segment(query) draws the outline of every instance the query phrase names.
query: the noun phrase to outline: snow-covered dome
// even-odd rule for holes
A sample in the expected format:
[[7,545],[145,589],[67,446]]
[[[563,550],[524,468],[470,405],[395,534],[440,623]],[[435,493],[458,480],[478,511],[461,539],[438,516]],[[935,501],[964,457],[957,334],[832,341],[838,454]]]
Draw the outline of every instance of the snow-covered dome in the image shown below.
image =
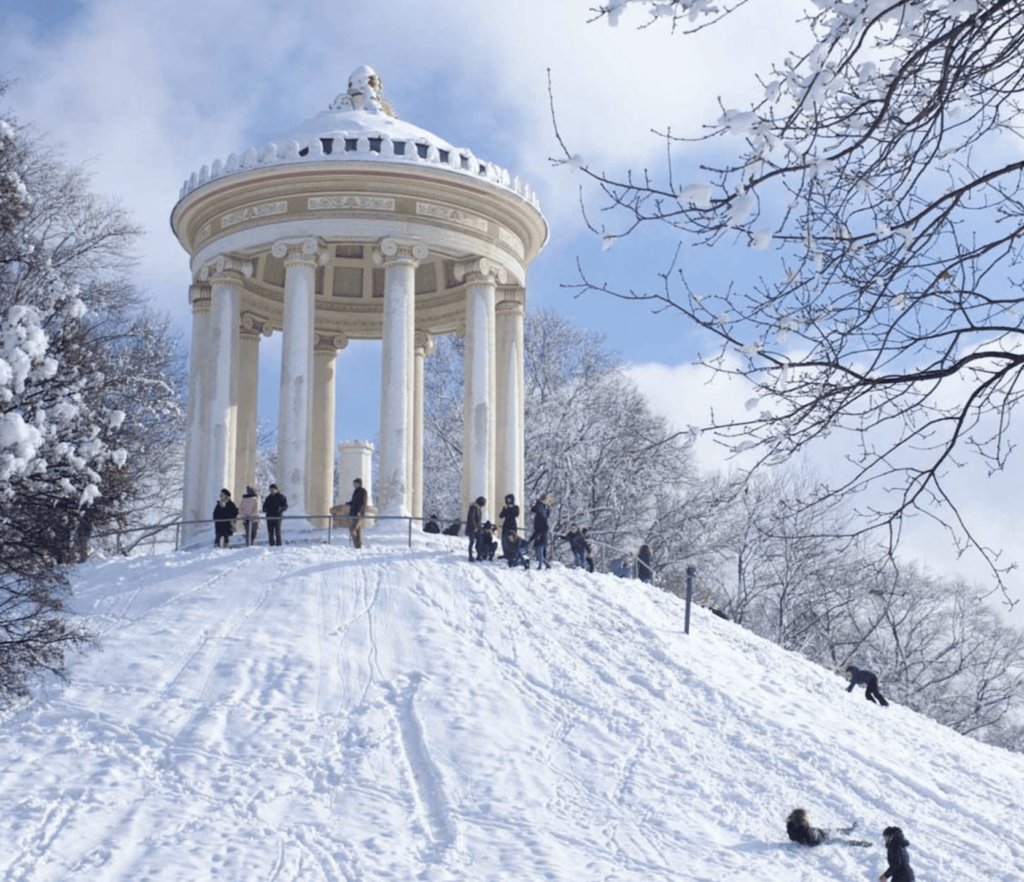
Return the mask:
[[428,164],[486,180],[517,193],[539,210],[539,201],[529,185],[495,164],[479,159],[467,148],[459,148],[429,131],[397,117],[388,102],[381,97],[382,86],[379,75],[369,66],[361,66],[350,75],[347,91],[338,95],[327,109],[260,148],[251,147],[240,155],[234,152],[223,161],[217,160],[195,172],[183,183],[180,198],[214,180],[251,169],[287,163],[349,160]]

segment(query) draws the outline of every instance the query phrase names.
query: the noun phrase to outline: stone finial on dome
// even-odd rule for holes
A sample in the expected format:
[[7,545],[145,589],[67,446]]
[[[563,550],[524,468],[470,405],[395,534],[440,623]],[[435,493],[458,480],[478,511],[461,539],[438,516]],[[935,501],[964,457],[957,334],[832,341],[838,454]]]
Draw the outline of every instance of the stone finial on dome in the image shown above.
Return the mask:
[[362,65],[353,71],[348,80],[347,92],[339,94],[328,108],[332,111],[361,110],[371,113],[384,113],[389,116],[396,116],[390,103],[381,97],[383,86],[381,78],[374,69],[366,65]]

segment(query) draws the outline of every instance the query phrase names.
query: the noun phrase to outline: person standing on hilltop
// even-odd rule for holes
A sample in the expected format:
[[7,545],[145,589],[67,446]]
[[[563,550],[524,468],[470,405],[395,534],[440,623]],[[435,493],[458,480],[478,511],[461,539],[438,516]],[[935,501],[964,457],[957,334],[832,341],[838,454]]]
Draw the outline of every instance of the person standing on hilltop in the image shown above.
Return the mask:
[[483,519],[483,509],[486,503],[486,498],[480,495],[470,506],[467,513],[465,531],[465,535],[469,538],[468,557],[470,562],[474,562],[474,548],[477,552],[477,559],[481,558],[479,554]]
[[530,540],[533,545],[538,571],[542,567],[550,569],[550,565],[547,560],[547,548],[549,532],[549,521],[553,499],[550,493],[544,493],[531,508],[534,518],[533,532]]
[[284,494],[280,493],[276,484],[271,484],[269,488],[270,492],[263,502],[262,510],[267,518],[268,541],[271,546],[281,546],[281,519],[288,506],[287,500]]

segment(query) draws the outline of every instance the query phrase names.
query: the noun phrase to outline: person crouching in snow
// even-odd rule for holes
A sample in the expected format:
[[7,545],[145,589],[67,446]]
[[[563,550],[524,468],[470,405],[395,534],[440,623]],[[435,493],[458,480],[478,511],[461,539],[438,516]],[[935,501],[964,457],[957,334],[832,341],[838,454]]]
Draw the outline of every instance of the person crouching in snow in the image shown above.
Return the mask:
[[915,882],[915,874],[910,866],[907,851],[909,844],[899,826],[891,826],[882,831],[887,850],[888,868],[878,878],[880,882]]
[[856,827],[856,822],[851,826],[834,830],[818,828],[810,826],[805,808],[797,808],[792,811],[787,818],[786,825],[789,839],[799,844],[811,847],[821,845],[827,842],[833,842],[861,846],[870,846],[869,842],[857,840],[837,839],[834,834],[850,834]]
[[849,681],[849,685],[846,691],[851,692],[856,685],[866,684],[866,698],[874,703],[877,697],[877,703],[884,707],[889,705],[878,689],[878,678],[872,671],[861,669],[849,664],[845,670],[845,676]]

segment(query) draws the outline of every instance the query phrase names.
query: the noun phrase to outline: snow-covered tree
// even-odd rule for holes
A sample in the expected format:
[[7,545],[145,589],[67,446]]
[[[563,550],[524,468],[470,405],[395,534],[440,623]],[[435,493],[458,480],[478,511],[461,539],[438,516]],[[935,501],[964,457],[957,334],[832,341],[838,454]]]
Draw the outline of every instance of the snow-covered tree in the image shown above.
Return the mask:
[[[145,456],[129,462],[129,454],[148,450],[159,458],[172,437],[165,430],[178,409],[174,391],[174,351],[165,322],[137,314],[138,296],[123,277],[131,265],[129,249],[140,232],[121,209],[90,194],[83,171],[63,166],[46,142],[35,139],[9,115],[0,116],[0,707],[26,695],[33,677],[47,671],[62,674],[66,649],[88,638],[65,611],[66,582],[59,567],[85,552],[89,533],[130,516],[145,483]],[[149,460],[150,493],[161,491],[154,460]]]
[[[1024,32],[1018,0],[818,0],[801,4],[741,0],[726,4],[694,0],[614,0],[594,9],[593,20],[671,28],[680,38],[705,27],[725,27],[739,6],[805,19],[808,39],[761,77],[759,97],[747,107],[723,98],[721,116],[682,136],[689,120],[663,120],[668,160],[664,170],[606,171],[591,167],[577,154],[587,150],[560,131],[564,154],[556,160],[581,170],[594,186],[585,199],[602,207],[600,236],[626,237],[653,222],[682,244],[668,270],[645,291],[634,278],[632,291],[618,291],[583,275],[579,286],[632,298],[654,299],[685,314],[719,344],[704,363],[752,382],[759,404],[746,419],[711,424],[719,439],[736,447],[756,442],[766,462],[777,462],[823,439],[850,436],[846,466],[818,496],[844,496],[885,484],[853,529],[882,525],[897,539],[904,515],[922,512],[944,524],[959,547],[980,551],[1000,581],[1005,570],[967,516],[948,479],[963,462],[972,462],[982,474],[1002,470],[1014,448],[1009,424],[1021,394],[1024,347],[1022,172],[1019,120],[1024,99]],[[719,256],[748,248],[744,278],[696,288],[694,270],[709,247]]]

